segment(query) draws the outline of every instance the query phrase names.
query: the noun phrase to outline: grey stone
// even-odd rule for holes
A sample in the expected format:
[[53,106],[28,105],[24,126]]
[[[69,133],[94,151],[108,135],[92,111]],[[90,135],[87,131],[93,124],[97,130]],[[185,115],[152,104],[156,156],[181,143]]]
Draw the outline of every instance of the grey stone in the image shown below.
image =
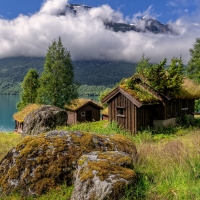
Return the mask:
[[22,135],[23,137],[27,135],[37,135],[41,133],[44,133],[48,131],[53,130],[58,126],[61,126],[66,125],[68,116],[66,111],[60,108],[54,106],[46,105],[30,113],[25,117],[24,122],[23,132]]
[[78,168],[75,173],[74,190],[72,194],[71,200],[75,200],[79,199],[88,200],[94,199],[103,200],[107,200],[111,199],[113,200],[117,200],[122,198],[125,192],[127,187],[130,187],[134,182],[136,175],[132,169],[131,170],[132,159],[129,154],[123,152],[115,151],[109,151],[107,152],[92,152],[86,155],[82,155],[78,162]]

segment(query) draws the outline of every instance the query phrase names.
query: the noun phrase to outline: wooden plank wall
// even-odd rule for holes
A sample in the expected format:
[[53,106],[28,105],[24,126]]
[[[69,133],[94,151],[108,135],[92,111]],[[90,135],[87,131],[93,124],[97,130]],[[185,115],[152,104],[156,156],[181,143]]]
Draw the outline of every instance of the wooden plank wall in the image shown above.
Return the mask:
[[97,121],[101,120],[100,119],[100,109],[90,104],[87,105],[83,107],[77,111],[77,120],[78,122],[82,122],[86,121],[86,116],[81,116],[81,112],[92,111],[92,120]]
[[[137,107],[128,99],[123,95],[120,93],[114,97],[109,103],[109,121],[115,121],[122,127],[127,130],[131,130],[133,134],[137,132],[137,126],[136,117]],[[124,108],[124,116],[119,116],[117,112],[117,108]]]
[[[184,99],[185,100],[179,99],[174,99],[176,100],[167,101],[165,102],[166,108],[165,119],[174,118],[180,116],[184,114],[188,114],[193,115],[194,110],[194,106],[195,102],[194,100]],[[183,110],[184,108],[188,108],[188,110]]]
[[141,108],[137,108],[137,124],[138,122],[137,126],[139,127],[139,130],[146,128],[154,126],[153,125],[153,121],[155,117],[154,114],[155,116],[155,111],[156,107],[152,105],[148,105],[146,106],[142,106]]
[[[183,108],[188,108],[187,113],[188,114],[193,114],[194,110],[194,100],[182,100],[178,99],[169,101],[170,100],[166,100],[161,104],[155,105],[151,105],[143,106],[139,108],[135,106],[132,102],[123,95],[120,93],[114,97],[109,103],[109,121],[115,121],[122,127],[127,130],[131,130],[133,134],[134,133],[135,133],[142,128],[152,127],[153,125],[153,120],[163,120],[180,116],[184,113],[182,109]],[[124,108],[124,116],[118,116],[117,110],[117,106],[119,108]]]

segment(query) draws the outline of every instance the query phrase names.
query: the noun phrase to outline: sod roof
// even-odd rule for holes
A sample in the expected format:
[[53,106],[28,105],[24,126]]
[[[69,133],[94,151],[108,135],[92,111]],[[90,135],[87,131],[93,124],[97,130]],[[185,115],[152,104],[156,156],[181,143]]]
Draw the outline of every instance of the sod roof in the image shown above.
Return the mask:
[[65,108],[68,110],[72,111],[76,111],[78,110],[84,106],[88,104],[92,104],[94,106],[100,108],[98,109],[102,109],[102,106],[100,105],[96,102],[90,99],[78,98],[80,99],[75,99],[71,101],[69,105],[65,105]]
[[[158,102],[164,98],[168,98],[169,99],[173,98],[180,99],[200,99],[200,85],[196,83],[192,80],[187,78],[183,78],[183,83],[181,88],[179,92],[178,92],[172,96],[168,96],[168,94],[164,94],[160,93],[159,92],[154,90],[144,78],[137,74],[135,74],[135,75],[128,79],[123,79],[118,87],[119,88],[120,88],[132,97],[138,102],[142,104],[143,105],[157,104]],[[102,102],[105,103],[109,101],[119,90],[118,91],[116,87],[114,90],[113,90],[102,99]]]
[[200,84],[198,84],[192,80],[187,78],[184,78],[183,81],[182,87],[180,91],[176,94],[175,93],[175,98],[184,99],[200,99]]
[[35,104],[29,104],[29,105],[25,107],[25,108],[18,112],[13,115],[13,118],[17,121],[21,123],[23,122],[25,117],[26,117],[26,115],[39,108],[40,107],[42,106]]
[[101,113],[104,115],[108,115],[108,107],[104,108],[106,109],[103,109]]
[[157,104],[159,102],[159,98],[148,90],[148,89],[144,87],[139,83],[135,82],[134,85],[134,87],[130,88],[127,83],[128,81],[128,79],[124,79],[122,83],[121,83],[119,87],[121,88],[130,95],[138,101],[144,105],[147,104]]

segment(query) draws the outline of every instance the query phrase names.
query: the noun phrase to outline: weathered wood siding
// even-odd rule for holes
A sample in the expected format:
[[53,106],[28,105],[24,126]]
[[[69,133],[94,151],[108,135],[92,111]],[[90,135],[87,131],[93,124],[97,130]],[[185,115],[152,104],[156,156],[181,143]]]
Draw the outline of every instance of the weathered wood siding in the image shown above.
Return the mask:
[[90,111],[92,112],[92,120],[90,121],[99,121],[100,119],[100,109],[92,105],[93,104],[89,104],[83,107],[77,111],[77,121],[80,122],[85,122],[86,120],[86,113],[85,115],[85,116],[81,116],[82,111],[83,112]]
[[102,114],[102,120],[108,120],[108,115]]
[[[156,120],[164,120],[172,118],[175,118],[182,115],[183,114],[189,114],[193,115],[194,109],[194,100],[182,100],[178,99],[174,100],[166,100],[159,103],[161,104],[151,105],[144,105],[140,107],[139,108],[122,94],[120,93],[119,93],[111,99],[108,103],[109,104],[108,109],[109,121],[115,121],[122,127],[127,130],[129,130],[133,133],[135,133],[140,130],[145,128],[152,127],[153,127],[153,121]],[[123,114],[121,115],[118,114],[118,109],[121,109],[119,108],[123,109]]]
[[173,99],[175,100],[167,101],[166,99],[165,104],[165,112],[164,119],[175,118],[184,114],[191,115],[193,115],[194,109],[195,100],[183,99],[185,100],[181,99]]
[[[110,101],[108,110],[109,112],[108,117],[109,115],[109,121],[115,121],[122,127],[127,130],[131,130],[134,133],[138,132],[137,131],[137,120],[136,122],[137,116],[137,107],[129,100],[123,95],[120,93],[117,95]],[[124,110],[123,115],[118,115],[118,111],[117,110],[118,108],[122,108]]]
[[77,113],[76,112],[68,111],[67,110],[68,116],[67,124],[73,124],[77,123]]
[[149,127],[153,127],[153,121],[155,118],[155,112],[156,106],[152,105],[145,105],[147,106],[143,106],[139,108],[137,108],[137,124],[138,130],[144,129]]
[[15,131],[18,133],[22,133],[23,131],[23,122],[21,122],[21,123],[15,120]]

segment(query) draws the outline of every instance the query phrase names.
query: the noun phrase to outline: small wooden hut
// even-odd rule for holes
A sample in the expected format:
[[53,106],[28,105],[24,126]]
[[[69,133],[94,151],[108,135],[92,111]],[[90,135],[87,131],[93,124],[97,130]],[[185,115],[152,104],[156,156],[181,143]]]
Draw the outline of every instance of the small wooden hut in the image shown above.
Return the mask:
[[83,122],[87,121],[90,122],[95,121],[99,121],[100,119],[100,110],[104,108],[97,103],[90,99],[74,99],[76,100],[72,100],[69,105],[65,105],[68,115],[68,124],[74,124],[78,122]]
[[173,96],[164,95],[156,91],[144,80],[139,76],[132,76],[133,85],[135,85],[131,89],[128,83],[128,79],[124,79],[118,87],[113,90],[102,99],[102,103],[108,103],[108,111],[109,121],[116,121],[119,125],[127,130],[129,130],[133,133],[137,133],[140,129],[150,127],[156,127],[172,125],[176,124],[176,118],[184,114],[189,115],[193,115],[194,109],[195,99],[200,99],[200,85],[196,84],[192,80],[184,78],[181,90]]
[[101,115],[102,113],[102,120],[108,120],[108,107],[106,107],[106,108],[102,110]]
[[26,115],[35,110],[39,108],[40,106],[36,104],[29,104],[29,105],[25,107],[25,108],[18,112],[13,115],[13,117],[15,121],[15,131],[19,133],[22,133],[23,131],[23,125],[24,119],[26,116]]

